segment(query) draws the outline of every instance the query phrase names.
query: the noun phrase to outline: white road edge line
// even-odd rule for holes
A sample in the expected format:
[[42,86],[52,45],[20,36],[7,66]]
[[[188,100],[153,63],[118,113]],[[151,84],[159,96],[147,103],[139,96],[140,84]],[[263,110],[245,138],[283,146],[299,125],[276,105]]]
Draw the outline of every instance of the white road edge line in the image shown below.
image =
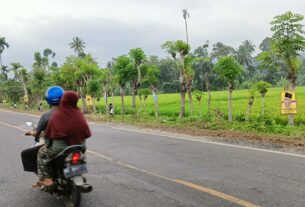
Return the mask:
[[223,146],[249,150],[265,152],[271,153],[284,155],[296,157],[305,158],[305,155],[298,154],[294,153],[285,152],[270,150],[263,149],[251,147],[235,145],[233,144],[229,144],[217,142],[203,140],[199,140],[195,139],[182,137],[169,135],[164,135],[151,132],[145,132],[145,131],[129,129],[117,127],[112,127],[115,129],[119,130],[132,132],[145,134],[157,136],[166,137],[170,138],[183,140],[188,141],[198,142],[208,144]]
[[[156,133],[151,132],[147,132],[140,130],[129,129],[118,127],[111,127],[114,129],[125,131],[133,132],[135,133],[139,133],[157,136],[165,137],[170,138],[183,140],[187,141],[198,142],[202,143],[215,145],[243,149],[257,151],[270,153],[283,155],[290,156],[294,157],[305,158],[305,155],[298,154],[294,153],[284,152],[279,151],[262,149],[258,148],[243,146],[236,145],[210,141],[203,140],[199,140],[195,139],[182,137],[169,135],[164,135]],[[34,115],[20,112],[8,111],[0,109],[0,112],[4,112],[11,113],[20,114],[33,117],[39,117],[38,115]],[[99,125],[99,123],[94,122],[90,122],[96,125]]]
[[13,111],[9,111],[1,109],[0,108],[0,112],[4,112],[9,113],[19,114],[28,116],[37,118],[41,117],[38,115],[30,114],[26,113]]

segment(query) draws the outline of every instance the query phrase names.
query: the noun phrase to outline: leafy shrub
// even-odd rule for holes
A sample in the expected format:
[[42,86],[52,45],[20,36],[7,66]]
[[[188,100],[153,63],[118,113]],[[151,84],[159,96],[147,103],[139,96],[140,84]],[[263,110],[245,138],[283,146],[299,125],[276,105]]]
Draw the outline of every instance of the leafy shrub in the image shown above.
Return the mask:
[[234,118],[236,121],[242,122],[246,121],[246,117],[245,114],[236,114]]

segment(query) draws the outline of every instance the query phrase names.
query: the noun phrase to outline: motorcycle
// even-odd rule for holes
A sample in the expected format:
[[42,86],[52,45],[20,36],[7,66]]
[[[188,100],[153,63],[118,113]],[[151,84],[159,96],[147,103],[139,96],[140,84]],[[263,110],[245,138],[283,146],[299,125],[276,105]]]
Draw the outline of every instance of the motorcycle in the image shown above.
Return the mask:
[[[86,183],[86,178],[82,175],[88,172],[86,162],[85,152],[86,150],[84,146],[80,145],[73,145],[65,148],[51,160],[47,161],[47,165],[51,165],[54,170],[53,174],[54,174],[53,178],[54,184],[48,187],[43,187],[40,189],[56,197],[62,197],[64,201],[65,207],[79,207],[81,202],[81,193],[88,193],[92,191],[92,186]],[[33,172],[37,174],[37,169],[36,162],[32,162],[37,160],[37,154],[39,149],[42,145],[36,141],[33,148],[27,151],[33,150],[30,153],[36,156],[29,159],[25,157],[26,151],[22,151],[21,155],[24,166],[24,170]],[[34,130],[35,128],[32,122],[26,122],[26,126],[32,126]]]

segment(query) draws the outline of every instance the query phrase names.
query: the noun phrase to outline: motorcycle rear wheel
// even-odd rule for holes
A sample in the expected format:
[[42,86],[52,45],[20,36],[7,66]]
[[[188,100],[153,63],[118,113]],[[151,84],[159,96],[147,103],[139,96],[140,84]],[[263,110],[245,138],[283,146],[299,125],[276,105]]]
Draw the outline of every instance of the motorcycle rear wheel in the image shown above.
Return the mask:
[[81,199],[81,191],[80,187],[76,186],[72,180],[69,184],[69,191],[67,192],[66,193],[63,198],[64,198],[64,206],[67,207],[80,207]]

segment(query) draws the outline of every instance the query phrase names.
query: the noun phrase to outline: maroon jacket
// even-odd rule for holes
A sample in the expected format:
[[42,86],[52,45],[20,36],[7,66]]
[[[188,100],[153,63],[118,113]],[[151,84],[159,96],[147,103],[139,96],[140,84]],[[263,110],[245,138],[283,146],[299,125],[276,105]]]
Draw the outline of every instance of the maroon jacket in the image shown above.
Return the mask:
[[83,114],[77,106],[77,104],[79,97],[78,93],[71,91],[66,91],[63,96],[59,106],[57,110],[53,113],[48,123],[46,131],[46,136],[50,139],[62,139],[66,140],[69,145],[77,145],[82,143],[83,141],[91,136],[90,130],[86,120]]

